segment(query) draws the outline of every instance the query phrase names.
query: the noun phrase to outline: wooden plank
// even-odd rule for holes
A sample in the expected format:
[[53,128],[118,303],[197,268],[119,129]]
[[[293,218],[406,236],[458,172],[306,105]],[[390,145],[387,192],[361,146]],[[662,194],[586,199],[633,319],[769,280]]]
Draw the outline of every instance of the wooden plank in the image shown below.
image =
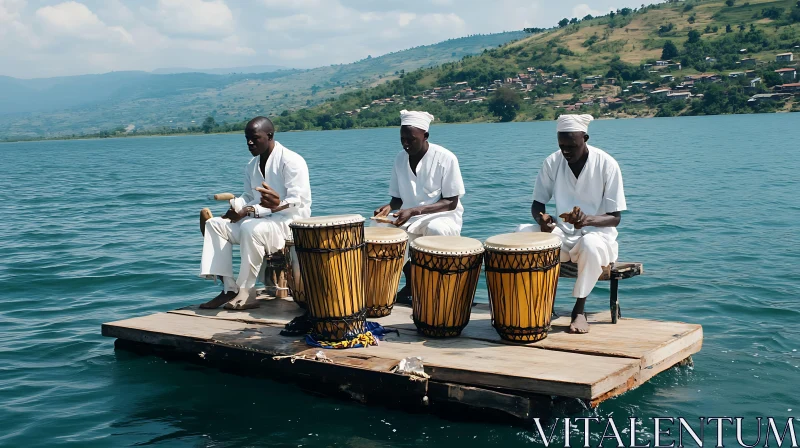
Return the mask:
[[[504,342],[491,325],[491,317],[488,304],[477,304],[473,308],[469,324],[463,332],[461,337],[502,344],[523,345],[551,350],[564,351],[586,354],[641,359],[643,368],[661,362],[672,354],[678,352],[702,339],[702,329],[700,325],[675,322],[624,318],[612,325],[609,311],[588,314],[592,330],[586,335],[574,335],[567,332],[570,322],[567,312],[552,322],[552,328],[546,339],[535,343],[521,344]],[[200,310],[195,307],[189,307],[171,312],[176,313],[265,324],[282,325],[301,313],[300,309],[288,300],[269,300],[263,302],[260,309],[242,311]],[[414,333],[416,329],[411,318],[411,308],[397,304],[391,315],[374,320],[384,326]]]
[[509,414],[521,420],[527,421],[533,417],[534,407],[540,408],[545,407],[549,408],[553,402],[547,397],[534,398],[500,392],[493,390],[479,388],[455,384],[429,381],[427,395],[434,406],[439,402],[454,403],[464,405],[472,408],[493,410]]
[[[531,393],[572,397],[590,400],[624,384],[639,373],[639,360],[603,357],[538,349],[534,347],[503,345],[465,338],[428,340],[413,334],[402,334],[388,336],[379,346],[361,350],[325,351],[337,364],[371,370],[385,370],[405,357],[418,356],[423,358],[427,372],[433,380],[479,386],[519,390]],[[268,354],[299,355],[314,353],[298,338],[278,337],[279,327],[218,319],[209,319],[170,313],[162,313],[103,325],[104,335],[163,345],[176,345],[169,339],[182,338],[195,339],[242,350]]]

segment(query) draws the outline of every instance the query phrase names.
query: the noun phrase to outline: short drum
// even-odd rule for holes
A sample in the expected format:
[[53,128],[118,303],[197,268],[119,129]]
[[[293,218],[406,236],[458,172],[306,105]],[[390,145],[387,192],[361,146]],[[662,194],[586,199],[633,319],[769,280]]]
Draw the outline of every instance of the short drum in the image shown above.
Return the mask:
[[365,283],[364,218],[358,214],[314,217],[296,220],[290,224],[302,282],[304,289],[309,317],[312,324],[311,336],[321,340],[332,341],[349,340],[363,333],[366,318]]
[[419,332],[429,337],[451,337],[458,336],[469,321],[473,302],[479,278],[484,249],[480,241],[471,238],[451,236],[428,236],[418,238],[411,243],[410,251],[412,294],[412,318]]
[[485,271],[492,317],[492,324],[502,339],[519,342],[533,342],[545,339],[550,328],[560,269],[560,253],[561,241],[557,236],[546,233],[519,232],[499,235],[491,237],[485,241]]
[[368,317],[382,317],[390,314],[394,305],[402,272],[408,239],[407,233],[403,229],[386,227],[368,227],[364,229],[367,259],[366,264],[366,280],[365,293]]

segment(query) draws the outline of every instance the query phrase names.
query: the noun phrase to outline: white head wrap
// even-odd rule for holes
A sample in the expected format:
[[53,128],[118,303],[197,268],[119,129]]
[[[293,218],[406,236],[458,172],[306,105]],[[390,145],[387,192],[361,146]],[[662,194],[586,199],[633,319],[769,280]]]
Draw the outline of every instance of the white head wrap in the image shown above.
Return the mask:
[[419,111],[414,111],[400,110],[401,122],[401,126],[408,125],[418,128],[427,132],[429,129],[430,123],[434,120],[434,116],[427,112]]
[[557,122],[557,132],[582,132],[587,133],[589,124],[593,119],[592,115],[586,114],[565,114],[558,117]]

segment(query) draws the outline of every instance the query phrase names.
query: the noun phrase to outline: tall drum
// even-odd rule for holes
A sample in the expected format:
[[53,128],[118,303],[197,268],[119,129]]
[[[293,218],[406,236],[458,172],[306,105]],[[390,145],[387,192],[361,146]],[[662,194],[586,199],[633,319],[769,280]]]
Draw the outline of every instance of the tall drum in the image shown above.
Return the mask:
[[519,232],[493,236],[486,240],[485,270],[491,308],[492,324],[501,337],[506,340],[521,342],[534,342],[546,338],[550,326],[560,269],[560,253],[561,241],[557,236],[546,233]]
[[306,309],[307,307],[305,291],[300,271],[299,263],[293,239],[290,238],[285,241],[285,276],[287,280],[287,285],[289,289],[289,293],[296,304],[301,308]]
[[411,243],[410,253],[413,313],[412,318],[419,332],[429,337],[449,337],[458,336],[469,321],[473,301],[479,277],[484,248],[480,241],[470,238],[450,236],[430,236],[418,238]]
[[408,238],[407,233],[403,230],[398,228],[378,227],[368,227],[364,229],[367,259],[366,274],[366,296],[367,316],[372,317],[382,317],[390,314],[396,299],[397,291],[403,267]]
[[327,341],[349,340],[364,332],[366,312],[364,289],[365,260],[364,243],[364,218],[358,215],[337,215],[306,218],[297,220],[290,224],[292,231],[309,313],[309,318],[312,324],[312,336]]

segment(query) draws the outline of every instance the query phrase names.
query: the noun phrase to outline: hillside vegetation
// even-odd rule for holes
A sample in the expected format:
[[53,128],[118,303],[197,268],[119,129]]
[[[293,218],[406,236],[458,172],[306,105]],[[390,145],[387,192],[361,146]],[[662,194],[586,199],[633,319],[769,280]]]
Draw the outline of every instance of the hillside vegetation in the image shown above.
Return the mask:
[[284,70],[258,74],[244,73],[217,75],[201,73],[158,74],[143,72],[118,72],[105,74],[26,80],[0,76],[0,139],[34,138],[92,134],[107,135],[130,129],[146,132],[163,129],[176,132],[200,125],[207,116],[213,116],[217,122],[234,123],[258,114],[310,106],[335,97],[345,92],[375,85],[389,79],[396,79],[401,73],[456,60],[526,36],[520,31],[485,35],[474,35],[361,60],[353,63],[336,65],[307,70]]
[[780,86],[799,82],[775,71],[794,67],[797,62],[776,61],[777,54],[789,52],[800,53],[800,3],[784,0],[689,0],[651,5],[636,9],[625,8],[602,17],[566,18],[555,28],[460,61],[407,73],[401,78],[376,87],[342,95],[339,99],[310,109],[283,112],[275,119],[282,129],[327,129],[397,125],[399,109],[427,109],[444,122],[494,121],[550,119],[566,111],[580,111],[606,117],[659,116],[768,112],[798,110],[798,104],[788,89]]

